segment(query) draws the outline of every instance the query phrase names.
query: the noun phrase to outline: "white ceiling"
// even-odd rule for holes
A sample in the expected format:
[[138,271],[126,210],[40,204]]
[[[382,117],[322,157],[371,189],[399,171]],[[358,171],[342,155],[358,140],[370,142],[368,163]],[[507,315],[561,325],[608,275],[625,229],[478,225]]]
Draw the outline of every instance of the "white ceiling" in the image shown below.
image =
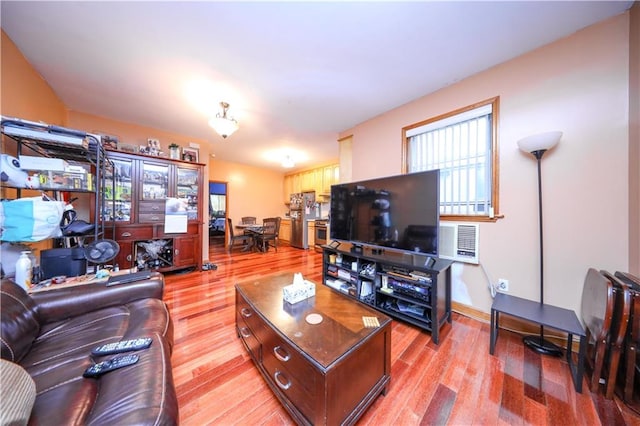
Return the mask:
[[[217,159],[283,170],[277,161],[267,159],[268,152],[284,148],[300,155],[298,166],[302,167],[338,159],[337,134],[366,120],[628,9],[633,1],[503,2],[62,2],[0,2],[2,28],[70,109],[207,140]],[[230,113],[240,122],[240,129],[224,141],[207,124],[208,118],[216,113],[220,100],[231,103]]]

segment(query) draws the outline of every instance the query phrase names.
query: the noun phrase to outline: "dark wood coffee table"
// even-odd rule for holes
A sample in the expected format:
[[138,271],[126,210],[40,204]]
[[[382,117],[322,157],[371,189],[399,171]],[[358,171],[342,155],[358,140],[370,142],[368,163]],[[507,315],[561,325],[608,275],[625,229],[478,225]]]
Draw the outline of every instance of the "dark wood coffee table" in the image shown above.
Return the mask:
[[[383,314],[356,302],[320,284],[315,285],[316,296],[292,305],[284,301],[282,289],[293,281],[293,274],[281,274],[265,277],[236,285],[236,320],[237,332],[266,382],[277,397],[298,424],[354,424],[381,392],[385,394],[390,380],[391,332],[391,319]],[[378,327],[365,327],[362,317],[375,317],[379,323]],[[319,314],[323,320],[315,325],[308,321],[308,314]]]

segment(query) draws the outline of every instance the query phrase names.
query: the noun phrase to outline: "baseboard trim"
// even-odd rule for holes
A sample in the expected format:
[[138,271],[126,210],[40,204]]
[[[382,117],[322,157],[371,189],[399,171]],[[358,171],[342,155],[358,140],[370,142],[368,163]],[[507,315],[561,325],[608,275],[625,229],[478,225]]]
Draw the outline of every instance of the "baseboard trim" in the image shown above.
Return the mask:
[[[534,335],[539,334],[539,326],[523,320],[506,315],[501,315],[499,328],[519,334],[523,336]],[[491,321],[490,313],[484,312],[470,306],[456,302],[452,302],[452,311],[464,316],[489,324]],[[565,349],[567,342],[567,336],[563,334],[559,334],[554,329],[545,328],[545,338],[559,346]],[[572,352],[579,352],[579,342],[575,337],[572,346]]]

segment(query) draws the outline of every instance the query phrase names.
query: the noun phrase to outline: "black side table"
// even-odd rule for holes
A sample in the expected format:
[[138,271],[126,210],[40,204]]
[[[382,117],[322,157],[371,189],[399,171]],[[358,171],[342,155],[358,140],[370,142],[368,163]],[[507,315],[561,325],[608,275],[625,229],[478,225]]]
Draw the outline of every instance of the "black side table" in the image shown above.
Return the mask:
[[[574,311],[513,296],[502,293],[498,293],[494,299],[491,310],[490,355],[494,354],[496,340],[498,336],[499,320],[500,312],[505,314],[568,333],[566,352],[566,359],[570,368],[576,391],[582,393],[582,381],[587,344],[585,331]],[[573,334],[580,337],[578,359],[576,364],[573,360],[572,351]]]

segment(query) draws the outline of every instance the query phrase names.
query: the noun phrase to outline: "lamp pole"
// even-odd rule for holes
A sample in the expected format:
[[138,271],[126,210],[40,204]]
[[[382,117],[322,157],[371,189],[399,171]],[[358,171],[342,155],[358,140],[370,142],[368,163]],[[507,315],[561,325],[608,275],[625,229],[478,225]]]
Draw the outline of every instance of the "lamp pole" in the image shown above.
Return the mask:
[[[543,232],[543,218],[542,193],[541,160],[547,149],[540,149],[530,152],[535,157],[537,162],[538,184],[539,225],[539,250],[540,272],[540,304],[544,304],[544,255]],[[545,355],[562,356],[562,350],[556,345],[544,339],[544,326],[540,324],[540,332],[539,336],[527,336],[523,338],[523,343],[536,352]]]

